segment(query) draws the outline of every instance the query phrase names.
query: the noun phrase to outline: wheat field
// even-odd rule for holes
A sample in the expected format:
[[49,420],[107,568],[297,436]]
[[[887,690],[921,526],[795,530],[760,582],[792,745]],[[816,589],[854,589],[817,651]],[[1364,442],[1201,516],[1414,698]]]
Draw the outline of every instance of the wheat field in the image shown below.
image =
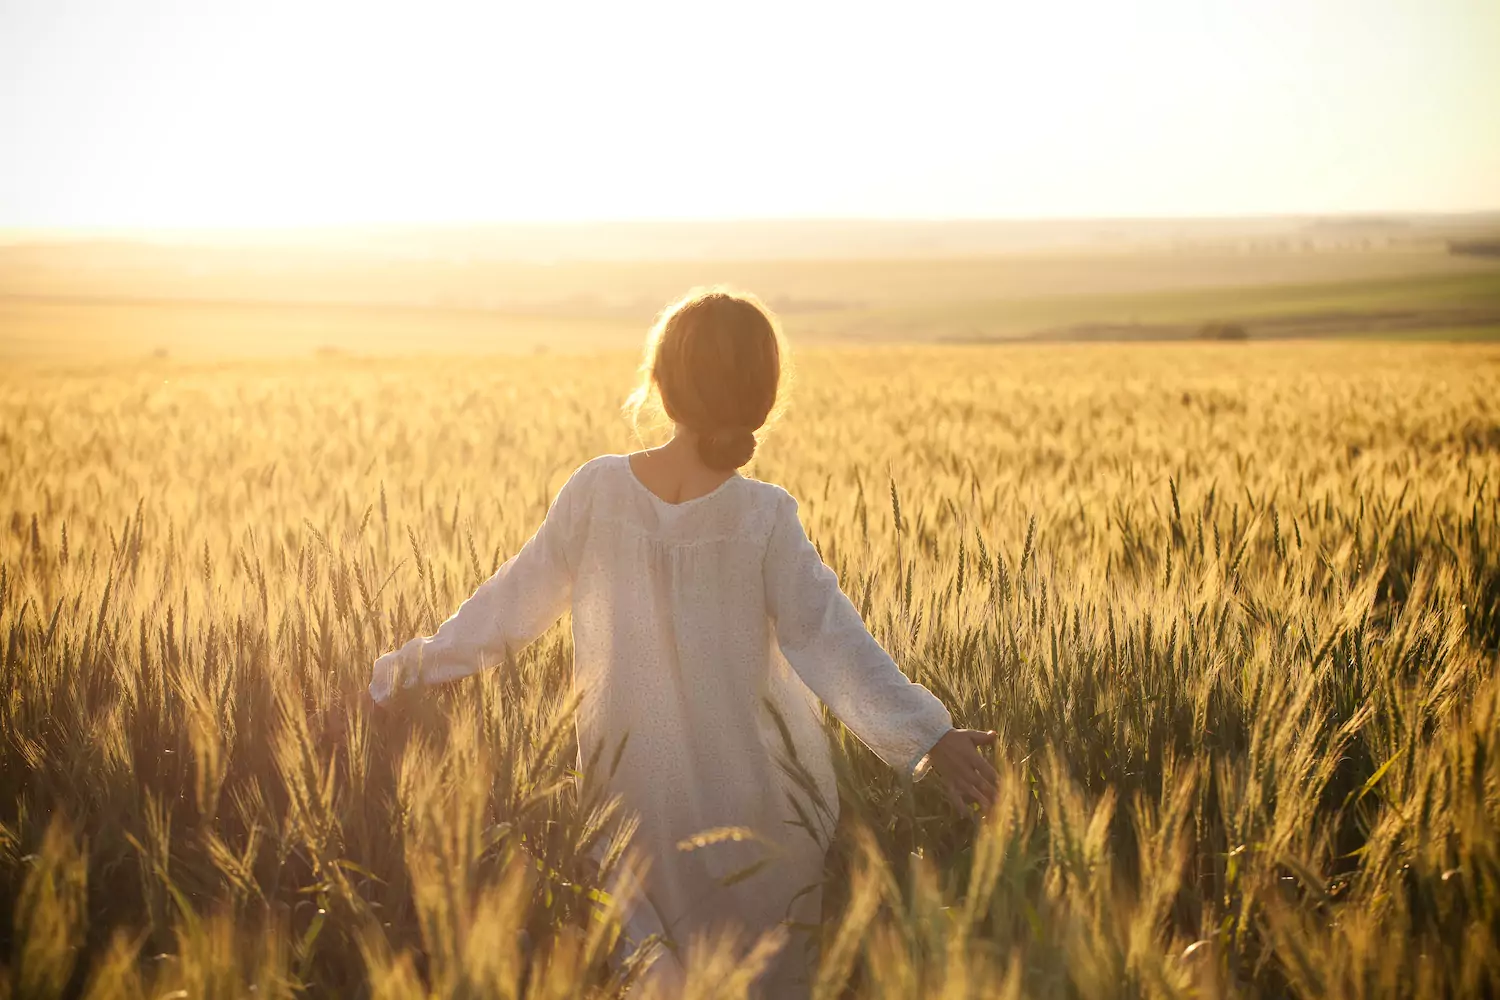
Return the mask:
[[[983,821],[956,813],[931,780],[907,786],[832,721],[844,816],[830,858],[815,997],[1348,997],[1496,995],[1500,982],[1500,349],[1487,345],[1340,343],[816,349],[800,352],[790,406],[746,472],[797,494],[809,532],[882,643],[967,726],[1000,732],[1001,803]],[[5,684],[0,710],[0,992],[12,997],[630,997],[650,952],[617,952],[619,900],[601,887],[632,864],[618,806],[592,795],[569,716],[570,639],[564,621],[509,667],[426,694],[394,719],[373,720],[354,700],[375,655],[439,622],[537,527],[554,490],[588,457],[639,446],[620,411],[636,358],[620,355],[15,368],[0,375],[0,638]],[[722,942],[684,942],[694,997],[743,996],[761,953]],[[601,839],[612,844],[602,872],[586,856]]]

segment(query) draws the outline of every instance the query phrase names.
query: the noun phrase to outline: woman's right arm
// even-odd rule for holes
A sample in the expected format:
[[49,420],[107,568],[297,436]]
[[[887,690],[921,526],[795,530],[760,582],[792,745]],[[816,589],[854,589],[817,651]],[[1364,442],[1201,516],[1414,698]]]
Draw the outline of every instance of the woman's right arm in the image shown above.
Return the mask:
[[539,530],[459,607],[431,636],[419,636],[376,660],[368,693],[375,705],[384,704],[400,688],[451,681],[488,668],[513,655],[552,625],[567,608],[571,594],[572,570],[569,564],[569,540],[577,528],[580,485],[576,471],[556,496]]

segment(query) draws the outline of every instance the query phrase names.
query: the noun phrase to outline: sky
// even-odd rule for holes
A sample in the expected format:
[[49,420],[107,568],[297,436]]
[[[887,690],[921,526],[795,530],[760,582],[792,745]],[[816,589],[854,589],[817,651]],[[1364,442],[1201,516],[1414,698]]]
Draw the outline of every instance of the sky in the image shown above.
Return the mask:
[[0,0],[0,227],[255,227],[607,219],[1164,217],[1500,209],[1500,0],[1073,0],[972,3],[663,2],[301,3],[135,0]]

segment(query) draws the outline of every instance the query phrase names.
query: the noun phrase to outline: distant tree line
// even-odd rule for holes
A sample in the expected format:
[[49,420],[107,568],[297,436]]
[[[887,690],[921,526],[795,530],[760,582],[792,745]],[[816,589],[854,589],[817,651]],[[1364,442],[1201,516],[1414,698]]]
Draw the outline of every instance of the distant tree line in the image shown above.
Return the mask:
[[1221,340],[1244,340],[1249,338],[1249,332],[1241,323],[1220,321],[1213,321],[1203,324],[1199,329],[1197,335],[1200,339]]
[[1448,246],[1450,254],[1468,255],[1492,257],[1500,257],[1500,238],[1449,241]]

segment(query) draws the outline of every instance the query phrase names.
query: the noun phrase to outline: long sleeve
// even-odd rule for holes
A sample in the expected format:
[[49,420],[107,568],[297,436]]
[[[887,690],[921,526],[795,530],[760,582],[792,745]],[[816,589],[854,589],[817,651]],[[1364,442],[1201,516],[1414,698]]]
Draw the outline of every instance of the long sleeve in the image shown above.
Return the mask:
[[806,684],[865,745],[890,765],[919,780],[928,770],[927,753],[952,726],[951,713],[928,689],[909,680],[869,632],[851,601],[841,590],[835,573],[824,563],[799,522],[796,500],[786,493],[780,499],[765,559],[764,574],[766,600],[782,654]]
[[569,606],[573,575],[569,564],[570,538],[578,528],[579,476],[576,472],[557,494],[539,530],[456,610],[431,636],[413,638],[398,649],[376,659],[369,691],[376,703],[385,702],[397,688],[450,681],[487,669],[523,648],[553,624]]

